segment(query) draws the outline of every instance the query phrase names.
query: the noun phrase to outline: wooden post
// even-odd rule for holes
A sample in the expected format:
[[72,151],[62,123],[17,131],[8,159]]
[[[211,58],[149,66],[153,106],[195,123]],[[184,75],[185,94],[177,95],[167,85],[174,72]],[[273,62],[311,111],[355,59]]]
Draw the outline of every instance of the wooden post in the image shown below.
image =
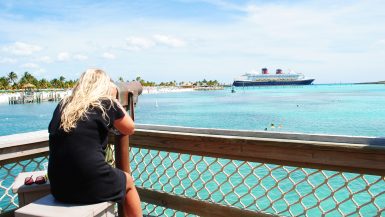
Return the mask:
[[129,158],[129,136],[127,135],[116,135],[115,138],[115,155],[116,167],[126,172],[130,173]]
[[[127,173],[131,174],[129,156],[129,136],[127,135],[117,135],[116,134],[114,143],[115,149],[115,161],[116,167]],[[134,95],[130,94],[128,95],[129,101],[128,99],[129,104],[126,108],[126,110],[128,106],[130,112],[129,114],[134,121],[134,107],[133,96]],[[118,216],[122,217],[128,215],[125,215],[124,210],[121,204],[118,204]]]
[[[114,143],[115,149],[115,161],[116,167],[126,172],[130,173],[129,160],[128,156],[129,144],[128,145],[129,137],[126,135],[117,135],[116,134]],[[118,204],[118,216],[121,217],[125,217],[124,210],[122,204]]]

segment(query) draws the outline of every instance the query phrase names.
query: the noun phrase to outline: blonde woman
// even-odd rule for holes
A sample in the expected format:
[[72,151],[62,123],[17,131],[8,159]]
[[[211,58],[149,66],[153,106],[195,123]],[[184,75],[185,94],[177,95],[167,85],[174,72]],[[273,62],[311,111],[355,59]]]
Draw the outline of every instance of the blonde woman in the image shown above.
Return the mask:
[[105,162],[104,149],[107,143],[107,136],[110,128],[114,127],[126,136],[134,133],[134,123],[115,98],[116,94],[116,88],[109,77],[104,71],[97,69],[89,69],[81,75],[74,88],[72,94],[61,101],[55,110],[49,126],[49,143],[50,153],[48,169],[48,174],[51,185],[51,193],[57,200],[70,203],[91,204],[106,201],[122,202],[126,216],[142,216],[140,200],[132,178],[129,174],[112,167]]

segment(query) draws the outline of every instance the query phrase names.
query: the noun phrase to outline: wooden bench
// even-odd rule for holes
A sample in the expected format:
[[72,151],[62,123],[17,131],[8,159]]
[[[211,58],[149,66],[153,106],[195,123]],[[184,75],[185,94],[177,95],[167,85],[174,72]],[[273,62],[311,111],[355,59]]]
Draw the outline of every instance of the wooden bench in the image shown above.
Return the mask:
[[36,171],[32,172],[24,172],[19,174],[16,178],[12,188],[13,193],[17,193],[19,201],[19,209],[15,211],[15,217],[36,217],[38,216],[53,217],[110,217],[115,216],[115,202],[106,202],[89,205],[67,204],[56,201],[50,193],[50,186],[49,182],[40,185],[36,184],[28,185],[24,185],[24,181],[26,177],[30,177],[32,175],[34,180],[38,176],[46,174],[46,171]]
[[26,177],[30,177],[32,176],[34,180],[39,176],[42,175],[44,176],[47,172],[45,171],[36,171],[32,172],[25,172],[19,173],[14,182],[12,188],[13,193],[18,194],[19,207],[22,207],[32,202],[49,194],[50,194],[50,184],[48,180],[47,183],[39,185],[37,184],[28,185],[24,185],[24,181]]
[[86,205],[68,204],[59,202],[55,200],[51,194],[48,195],[21,208],[15,211],[15,217],[36,217],[40,216],[49,217],[113,217],[115,216],[114,212],[115,204],[114,202],[104,202],[96,204]]

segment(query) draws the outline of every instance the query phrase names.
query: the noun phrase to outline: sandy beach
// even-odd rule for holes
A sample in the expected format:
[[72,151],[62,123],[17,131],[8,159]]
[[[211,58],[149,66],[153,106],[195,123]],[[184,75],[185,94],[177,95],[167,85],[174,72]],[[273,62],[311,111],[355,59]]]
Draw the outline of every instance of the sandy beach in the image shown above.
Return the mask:
[[161,87],[157,86],[159,87],[143,87],[142,95],[143,94],[155,94],[164,93],[179,92],[183,92],[194,91],[194,89],[192,88],[187,88],[169,87]]
[[[195,89],[191,88],[187,88],[169,87],[143,87],[142,95],[143,94],[155,94],[170,93],[185,92],[192,91]],[[57,91],[44,91],[40,92],[43,94],[43,99],[47,99],[50,95],[55,94],[56,94],[62,98],[67,95],[71,93],[71,90],[59,90]],[[14,93],[0,93],[0,103],[8,103],[9,101],[9,97],[21,97],[22,93],[23,92],[16,92]]]

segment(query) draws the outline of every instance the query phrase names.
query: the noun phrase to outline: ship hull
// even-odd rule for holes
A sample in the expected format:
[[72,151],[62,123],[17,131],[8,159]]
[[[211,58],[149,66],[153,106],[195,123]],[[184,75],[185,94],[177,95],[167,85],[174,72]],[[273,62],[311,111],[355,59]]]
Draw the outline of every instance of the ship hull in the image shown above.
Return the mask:
[[315,80],[313,79],[307,79],[305,80],[287,81],[268,81],[264,82],[256,81],[235,81],[233,82],[233,86],[275,86],[280,85],[278,86],[287,85],[310,85]]

